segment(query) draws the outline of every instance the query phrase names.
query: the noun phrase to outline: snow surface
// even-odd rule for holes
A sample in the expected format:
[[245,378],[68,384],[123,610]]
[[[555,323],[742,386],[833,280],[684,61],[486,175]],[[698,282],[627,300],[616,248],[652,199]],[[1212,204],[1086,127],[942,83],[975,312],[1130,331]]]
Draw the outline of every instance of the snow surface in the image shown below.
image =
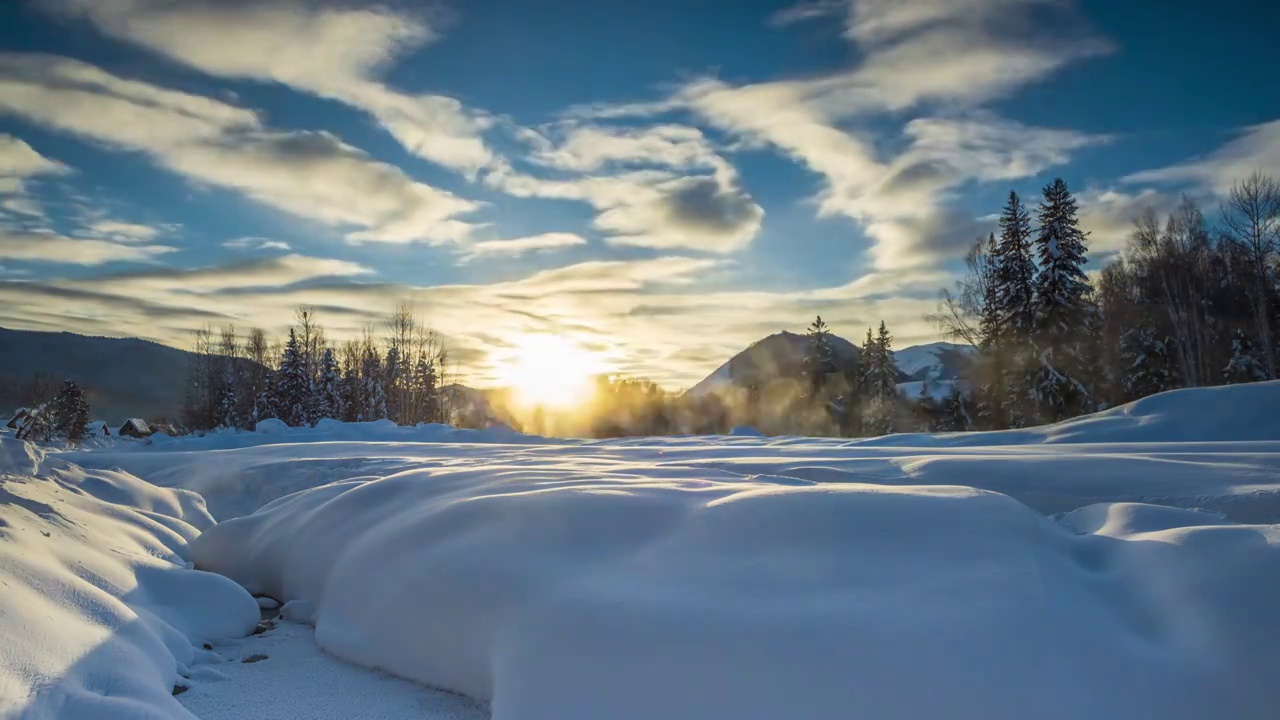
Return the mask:
[[947,342],[936,342],[928,344],[909,347],[893,352],[895,363],[899,370],[908,376],[914,376],[922,369],[931,368],[935,371],[930,374],[930,380],[935,379],[939,366],[938,353],[945,350],[951,350],[961,352],[972,352],[974,346]]
[[[163,551],[137,553],[157,529],[124,534],[109,526],[78,537],[77,554],[125,547],[109,559],[132,571],[157,562],[167,578],[211,577],[227,592],[202,592],[196,619],[167,616],[166,643],[134,642],[142,670],[119,680],[155,717],[182,717],[167,692],[185,671],[191,688],[177,699],[204,717],[322,718],[324,696],[361,718],[340,694],[369,698],[369,717],[402,717],[420,696],[425,717],[474,717],[483,710],[317,655],[297,625],[198,652],[196,639],[242,635],[254,598],[222,578],[181,568],[185,558],[281,602],[281,617],[315,625],[315,645],[340,659],[487,702],[496,720],[688,718],[1081,718],[1272,718],[1280,704],[1280,524],[1280,382],[1173,392],[1060,425],[995,433],[924,434],[853,440],[732,436],[552,442],[515,433],[359,424],[136,442],[45,457],[27,445],[2,445],[5,472],[37,476],[3,484],[29,492],[54,475],[101,480],[84,502],[116,502],[112,517],[146,514],[183,529]],[[67,595],[34,583],[1,558],[5,582],[28,588],[15,617],[0,597],[0,700],[37,718],[63,715],[24,688],[105,681],[61,670],[41,644],[9,633]],[[8,680],[29,654],[52,668],[40,682]],[[102,643],[88,630],[67,629],[78,659]],[[0,518],[35,522],[20,501],[4,500]],[[127,673],[123,665],[91,664],[97,673]],[[269,659],[242,664],[257,643]],[[159,582],[137,570],[139,589]],[[63,622],[36,631],[62,633]]]
[[0,447],[0,567],[0,717],[87,718],[190,717],[173,698],[170,691],[181,675],[204,659],[201,642],[246,634],[257,624],[259,609],[251,596],[226,577],[188,568],[188,543],[213,523],[200,498],[189,491],[159,488],[121,472],[84,470],[54,458],[45,458],[28,444],[3,436]]

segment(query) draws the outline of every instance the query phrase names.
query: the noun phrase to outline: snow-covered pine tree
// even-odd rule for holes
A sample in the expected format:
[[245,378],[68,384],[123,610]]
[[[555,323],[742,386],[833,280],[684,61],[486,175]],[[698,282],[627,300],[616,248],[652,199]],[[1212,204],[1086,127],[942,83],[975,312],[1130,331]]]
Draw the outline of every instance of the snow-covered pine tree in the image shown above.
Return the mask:
[[1029,211],[1015,192],[1011,192],[999,219],[1000,234],[992,252],[993,269],[990,296],[994,301],[995,324],[998,328],[995,343],[998,347],[998,357],[995,361],[1001,376],[993,386],[993,400],[999,403],[999,416],[993,424],[996,428],[1024,424],[1024,418],[1028,411],[1025,400],[1035,365],[1031,338],[1034,326],[1034,285],[1036,270],[1033,258],[1031,217]]
[[315,390],[311,396],[311,403],[308,410],[309,421],[313,425],[320,420],[325,418],[336,419],[340,417],[341,398],[340,393],[341,378],[337,361],[331,346],[326,346],[321,354]]
[[1268,379],[1265,364],[1265,357],[1262,349],[1257,342],[1242,330],[1236,329],[1232,341],[1232,354],[1222,373],[1224,382],[1228,384],[1234,384],[1264,381]]
[[376,349],[369,347],[365,352],[362,361],[362,371],[364,387],[362,393],[364,402],[362,410],[362,421],[370,421],[388,418],[385,389],[383,382],[384,373],[382,361]]
[[275,381],[276,373],[268,370],[261,379],[261,388],[254,400],[254,404],[251,413],[251,427],[255,427],[259,421],[277,417]]
[[863,430],[866,435],[878,436],[894,432],[894,423],[897,407],[897,370],[892,351],[892,338],[883,320],[875,337],[869,330],[864,352],[865,382],[865,399],[863,414]]
[[277,417],[288,425],[295,427],[307,424],[307,409],[310,404],[310,394],[312,385],[296,332],[292,327],[283,353],[280,367],[275,376],[275,408]]
[[82,389],[72,380],[68,379],[53,400],[49,407],[52,434],[62,437],[74,444],[80,443],[86,435],[86,427],[89,421],[89,407]]
[[440,397],[441,390],[438,386],[438,377],[435,365],[427,356],[421,355],[418,360],[413,374],[415,391],[417,396],[417,404],[421,416],[418,420],[429,423],[444,422],[441,411],[442,404]]
[[384,393],[386,410],[386,416],[400,424],[405,422],[403,402],[404,395],[403,390],[407,379],[405,376],[407,368],[403,367],[405,361],[396,345],[392,345],[386,353],[384,365],[384,376],[382,380],[382,388]]
[[355,363],[348,359],[343,362],[344,364],[340,385],[341,405],[341,420],[345,422],[355,422],[362,420],[363,406],[363,383],[360,378],[358,368]]
[[819,315],[808,328],[806,335],[807,342],[805,354],[802,361],[802,370],[807,381],[809,398],[813,402],[820,399],[826,383],[827,375],[836,370],[835,355],[831,342],[829,328]]
[[1084,358],[1087,324],[1095,308],[1091,300],[1092,289],[1084,270],[1087,233],[1079,228],[1076,203],[1064,181],[1059,178],[1044,188],[1044,197],[1039,210],[1039,234],[1035,242],[1040,266],[1035,280],[1033,345],[1039,365],[1032,391],[1038,418],[1043,421],[1054,422],[1094,410],[1092,397],[1082,381],[1089,358]]
[[1125,332],[1120,341],[1120,352],[1126,368],[1121,382],[1125,400],[1131,401],[1170,389],[1175,386],[1174,361],[1170,354],[1171,339],[1159,334],[1148,322]]
[[950,392],[944,401],[941,424],[941,430],[949,432],[961,432],[973,430],[973,425],[968,400],[959,386],[953,385]]

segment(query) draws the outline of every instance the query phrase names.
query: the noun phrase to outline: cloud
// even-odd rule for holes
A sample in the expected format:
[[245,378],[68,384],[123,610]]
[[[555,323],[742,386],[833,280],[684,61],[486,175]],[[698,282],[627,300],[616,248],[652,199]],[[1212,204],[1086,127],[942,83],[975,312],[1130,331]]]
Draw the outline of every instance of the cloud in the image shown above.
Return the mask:
[[153,262],[158,256],[177,250],[171,246],[123,244],[94,239],[77,239],[54,234],[30,233],[16,233],[0,230],[0,258],[21,261],[92,266],[115,262]]
[[1134,193],[1129,193],[1114,189],[1091,189],[1078,193],[1076,197],[1080,206],[1080,221],[1082,229],[1090,233],[1089,242],[1090,259],[1096,265],[1098,261],[1123,250],[1133,232],[1135,221],[1144,213],[1148,211],[1164,214],[1173,210],[1177,201],[1176,197],[1148,188]]
[[147,225],[110,220],[98,220],[89,224],[86,230],[90,233],[120,242],[129,242],[148,241],[153,239],[161,232],[158,228]]
[[535,132],[529,143],[536,148],[531,160],[540,166],[573,173],[570,177],[551,178],[519,171],[504,162],[484,177],[487,184],[517,197],[535,197],[586,202],[598,211],[593,227],[607,234],[606,243],[665,249],[683,248],[705,252],[726,253],[746,247],[759,232],[765,212],[742,187],[736,170],[723,158],[697,128],[675,125],[635,128],[572,125],[559,142]]
[[551,232],[527,237],[499,240],[492,240],[477,242],[467,247],[466,253],[470,256],[495,255],[519,255],[533,252],[551,250],[584,245],[588,242],[579,235],[563,232]]
[[288,251],[292,248],[287,242],[269,239],[263,237],[250,236],[244,237],[236,238],[223,242],[222,246],[229,249],[242,250],[273,250]]
[[775,27],[785,27],[796,23],[844,15],[848,14],[850,5],[849,0],[810,0],[773,12],[768,19],[768,23]]
[[64,174],[71,171],[68,167],[57,161],[44,157],[23,140],[0,132],[0,193],[21,193],[24,189],[23,181],[31,176]]
[[123,150],[145,153],[159,164],[196,182],[234,189],[259,202],[297,216],[338,226],[362,228],[346,234],[350,242],[454,242],[466,237],[472,226],[455,218],[476,208],[476,204],[409,178],[400,168],[376,160],[327,132],[279,132],[264,127],[255,113],[217,100],[121,78],[84,63],[62,57],[0,53],[0,112],[16,115],[51,128]]
[[1244,128],[1237,137],[1204,156],[1178,165],[1135,173],[1123,179],[1125,183],[1178,184],[1190,184],[1220,196],[1228,194],[1233,184],[1258,171],[1265,171],[1280,167],[1280,119]]
[[442,95],[409,95],[390,88],[376,79],[394,60],[434,40],[438,35],[423,15],[397,12],[383,5],[364,8],[322,5],[298,0],[186,0],[48,0],[45,7],[89,20],[103,33],[144,46],[162,55],[215,76],[277,82],[311,94],[345,103],[370,114],[409,151],[444,166],[474,173],[494,160],[480,135],[490,122],[484,115],[467,111],[457,100]]

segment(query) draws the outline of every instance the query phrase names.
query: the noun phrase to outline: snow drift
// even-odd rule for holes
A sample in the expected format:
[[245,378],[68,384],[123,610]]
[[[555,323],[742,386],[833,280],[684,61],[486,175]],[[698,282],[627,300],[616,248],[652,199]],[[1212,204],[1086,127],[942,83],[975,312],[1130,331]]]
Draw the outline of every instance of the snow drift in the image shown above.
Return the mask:
[[490,701],[497,720],[828,717],[911,718],[1271,718],[1279,704],[1280,526],[1232,521],[1273,522],[1280,517],[1280,422],[1274,416],[1280,382],[1252,386],[1176,392],[1061,425],[1007,433],[901,436],[855,442],[741,437],[637,440],[555,446],[329,443],[264,446],[220,453],[219,464],[255,468],[262,486],[300,489],[211,528],[192,545],[197,564],[289,602],[285,610],[315,623],[318,644],[343,659]]
[[199,497],[189,491],[158,488],[122,472],[88,471],[55,458],[47,458],[27,443],[0,437],[0,596],[0,717],[89,718],[191,717],[172,697],[171,688],[207,654],[196,645],[204,641],[247,634],[257,622],[258,610],[251,596],[227,578],[188,568],[188,543],[213,522]]

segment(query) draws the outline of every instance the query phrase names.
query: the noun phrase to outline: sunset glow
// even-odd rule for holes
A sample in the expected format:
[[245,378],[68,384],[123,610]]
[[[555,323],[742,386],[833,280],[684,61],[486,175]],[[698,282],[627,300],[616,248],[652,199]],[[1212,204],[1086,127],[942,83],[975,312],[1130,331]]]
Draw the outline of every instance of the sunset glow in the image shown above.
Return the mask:
[[503,386],[511,388],[516,402],[526,407],[544,406],[554,408],[567,408],[577,406],[589,398],[594,386],[593,377],[604,370],[603,364],[599,356],[560,336],[540,335],[525,335],[518,339],[509,351],[500,358],[498,370]]

